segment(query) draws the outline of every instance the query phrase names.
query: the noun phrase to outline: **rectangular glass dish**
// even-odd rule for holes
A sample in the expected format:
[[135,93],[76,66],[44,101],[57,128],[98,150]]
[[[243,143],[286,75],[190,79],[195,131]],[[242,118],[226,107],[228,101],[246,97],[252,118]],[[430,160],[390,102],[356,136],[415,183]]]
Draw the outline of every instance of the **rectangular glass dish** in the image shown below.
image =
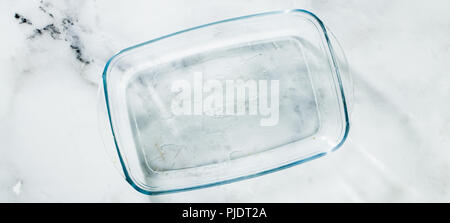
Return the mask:
[[323,23],[313,14],[304,10],[288,10],[257,14],[220,21],[177,32],[122,50],[108,61],[104,69],[102,90],[105,109],[113,145],[126,180],[138,191],[151,195],[199,188],[237,181],[282,169],[319,157],[340,147],[347,137],[349,126],[347,106],[339,68],[332,42]]

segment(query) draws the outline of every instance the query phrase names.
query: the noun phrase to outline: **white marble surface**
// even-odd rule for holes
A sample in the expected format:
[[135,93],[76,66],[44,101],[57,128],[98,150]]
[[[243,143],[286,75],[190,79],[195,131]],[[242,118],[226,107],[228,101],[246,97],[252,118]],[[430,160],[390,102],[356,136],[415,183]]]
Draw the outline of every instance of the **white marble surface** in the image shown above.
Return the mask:
[[[446,0],[424,1],[361,1],[351,0],[329,1],[318,0],[274,1],[159,1],[132,0],[62,1],[0,0],[1,53],[0,60],[0,202],[189,202],[372,202],[450,202],[450,2]],[[110,161],[98,132],[97,117],[97,83],[106,60],[120,49],[185,28],[227,18],[260,12],[301,7],[314,12],[334,31],[344,48],[352,69],[355,86],[355,99],[350,137],[342,148],[329,156],[279,172],[250,180],[213,188],[161,196],[149,197],[136,192],[119,175]]]

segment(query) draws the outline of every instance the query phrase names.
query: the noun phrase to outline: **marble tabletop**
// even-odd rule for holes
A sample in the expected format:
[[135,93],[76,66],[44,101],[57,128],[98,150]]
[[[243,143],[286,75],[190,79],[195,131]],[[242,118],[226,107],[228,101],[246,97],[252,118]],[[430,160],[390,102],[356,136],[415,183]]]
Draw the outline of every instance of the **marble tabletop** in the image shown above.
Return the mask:
[[[1,48],[0,61],[0,202],[274,202],[450,202],[450,0],[421,1],[401,0],[362,1],[350,0],[331,1],[319,0],[285,0],[281,1],[251,0],[208,1],[204,0],[174,1],[62,0],[1,0],[0,5]],[[102,70],[107,60],[120,49],[189,27],[237,16],[291,8],[300,8],[310,10],[320,17],[339,39],[347,55],[354,81],[354,100],[352,104],[351,131],[348,140],[340,150],[323,158],[278,172],[249,180],[207,189],[152,197],[141,194],[128,185],[115,168],[102,143],[97,124],[97,92]]]

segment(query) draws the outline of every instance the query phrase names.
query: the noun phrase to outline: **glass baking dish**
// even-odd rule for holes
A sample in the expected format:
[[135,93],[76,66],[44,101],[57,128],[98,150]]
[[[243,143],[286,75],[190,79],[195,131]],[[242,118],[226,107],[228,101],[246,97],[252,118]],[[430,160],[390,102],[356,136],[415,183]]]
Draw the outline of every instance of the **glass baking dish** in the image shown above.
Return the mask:
[[116,159],[126,180],[138,191],[151,195],[207,187],[246,179],[290,167],[322,156],[340,147],[346,139],[349,129],[349,117],[345,89],[348,89],[347,76],[341,76],[344,64],[341,59],[342,52],[335,53],[336,42],[319,18],[305,10],[297,9],[256,14],[229,19],[187,29],[127,48],[114,55],[107,63],[104,69],[101,87],[100,117],[104,120],[101,127],[109,130],[104,135],[106,146],[114,149]]

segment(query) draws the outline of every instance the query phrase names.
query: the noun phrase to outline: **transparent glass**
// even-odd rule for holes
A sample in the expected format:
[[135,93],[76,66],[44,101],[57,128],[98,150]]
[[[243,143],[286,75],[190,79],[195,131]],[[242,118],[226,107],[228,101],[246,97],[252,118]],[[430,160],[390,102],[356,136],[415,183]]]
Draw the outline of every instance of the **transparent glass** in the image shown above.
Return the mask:
[[[342,52],[335,39],[330,36],[324,24],[313,14],[307,11],[298,9],[257,14],[220,21],[177,32],[122,50],[111,58],[105,66],[100,93],[100,111],[101,129],[108,129],[104,134],[106,147],[114,149],[115,159],[127,181],[140,192],[151,195],[207,187],[249,178],[279,170],[317,158],[337,149],[344,143],[349,131],[349,117],[346,96],[351,94],[351,80],[346,72],[348,68]],[[239,101],[239,95],[244,97],[244,101]],[[190,88],[181,88],[182,84]],[[335,54],[334,47],[339,49]]]

